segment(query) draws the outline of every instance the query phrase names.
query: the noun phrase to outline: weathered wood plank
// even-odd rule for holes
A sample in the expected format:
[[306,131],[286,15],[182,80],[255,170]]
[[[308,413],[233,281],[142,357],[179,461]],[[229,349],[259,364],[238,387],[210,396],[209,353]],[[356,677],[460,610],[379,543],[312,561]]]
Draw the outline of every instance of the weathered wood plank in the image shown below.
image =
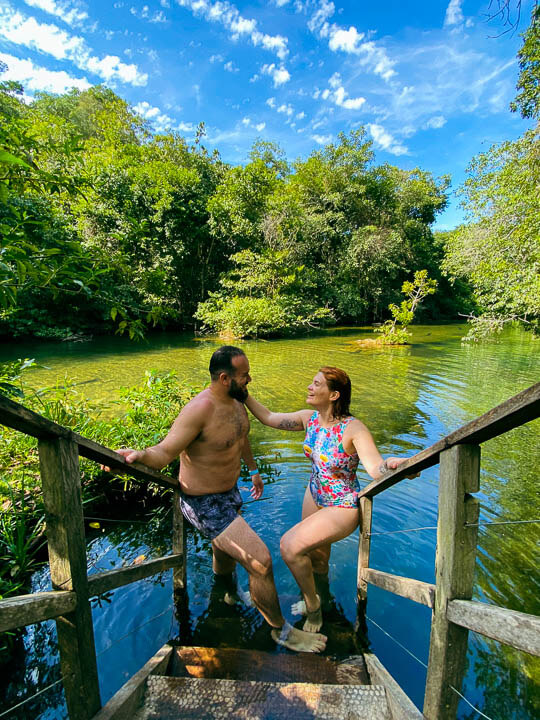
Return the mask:
[[102,594],[117,588],[137,581],[166,570],[180,566],[183,561],[183,556],[174,554],[147,561],[134,565],[93,574],[88,577],[88,587],[89,597]]
[[373,497],[404,479],[408,475],[420,472],[438,463],[441,452],[459,444],[475,444],[487,441],[536,418],[540,417],[540,383],[537,383],[441,439],[431,446],[410,458],[395,471],[380,479],[372,482],[360,491],[360,497]]
[[478,532],[477,526],[467,527],[468,523],[477,524],[479,512],[479,501],[467,493],[479,488],[480,447],[476,445],[457,445],[441,453],[439,489],[439,510],[436,558],[436,590],[432,621],[429,658],[424,705],[424,714],[428,720],[455,720],[459,698],[450,686],[460,690],[465,670],[468,634],[466,629],[449,621],[446,612],[448,602],[454,599],[470,599],[472,595]]
[[454,623],[533,655],[540,656],[540,617],[484,603],[462,600],[452,600],[448,603],[447,612],[447,618]]
[[30,410],[1,394],[0,395],[0,423],[6,426],[20,431],[37,438],[43,438],[60,437],[69,438],[71,434],[70,430]]
[[359,603],[365,603],[367,599],[367,583],[363,575],[364,572],[369,566],[373,504],[372,499],[368,497],[363,497],[360,502],[360,523],[359,544],[357,577],[357,585],[358,599]]
[[367,568],[362,571],[362,578],[367,582],[388,591],[432,608],[434,607],[435,591],[435,585],[416,580],[395,575],[372,569]]
[[365,653],[364,658],[372,684],[383,685],[386,690],[387,702],[391,714],[392,720],[420,720],[424,717],[420,711],[414,704],[396,681],[375,655],[371,653]]
[[130,678],[91,720],[132,720],[133,716],[141,704],[144,694],[148,676],[155,674],[166,674],[173,649],[170,645],[166,644],[134,675]]
[[67,591],[50,591],[23,595],[10,598],[0,601],[0,632],[28,625],[57,617],[74,610],[76,606],[76,593]]
[[80,455],[87,458],[108,466],[113,470],[127,474],[138,480],[155,482],[157,484],[165,488],[178,487],[178,480],[167,475],[161,473],[154,469],[137,462],[128,464],[123,457],[114,451],[96,442],[73,433],[73,439],[77,443]]
[[39,439],[39,451],[52,584],[55,590],[70,590],[77,594],[77,603],[75,609],[57,618],[57,635],[64,686],[69,715],[72,719],[87,720],[101,707],[91,610],[88,593],[86,551],[78,453],[76,444],[63,438],[50,439]]
[[183,516],[180,507],[180,491],[178,487],[174,489],[172,497],[173,509],[172,549],[174,554],[182,556],[183,560],[180,566],[176,566],[173,572],[173,594],[186,589],[186,556],[185,549],[186,545],[185,538],[185,525]]

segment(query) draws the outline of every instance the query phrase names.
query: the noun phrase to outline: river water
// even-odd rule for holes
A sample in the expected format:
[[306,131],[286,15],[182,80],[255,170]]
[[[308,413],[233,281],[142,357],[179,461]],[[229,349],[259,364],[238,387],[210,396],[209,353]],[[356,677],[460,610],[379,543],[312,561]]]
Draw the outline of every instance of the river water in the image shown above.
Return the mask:
[[[339,328],[305,338],[241,343],[252,366],[252,394],[274,410],[288,411],[304,407],[306,388],[320,365],[338,365],[350,374],[353,387],[352,413],[367,423],[383,455],[411,456],[540,379],[540,343],[519,330],[507,330],[497,341],[463,345],[464,325],[414,327],[411,346],[400,348],[362,348],[353,341],[370,335],[368,330]],[[213,583],[209,544],[188,529],[188,601],[180,607],[173,607],[171,572],[117,590],[95,604],[93,612],[101,691],[103,703],[165,642],[172,637],[186,644],[272,649],[268,633],[254,609],[225,605],[220,588]],[[539,521],[538,481],[540,425],[538,420],[482,445],[480,533],[474,599],[528,613],[540,614],[538,560]],[[0,348],[0,361],[33,356],[43,367],[32,370],[31,383],[48,386],[66,375],[82,384],[89,398],[112,399],[120,386],[139,383],[146,369],[176,370],[180,378],[198,387],[206,383],[208,360],[219,341],[164,333],[138,345],[121,338],[102,338],[83,343],[42,343]],[[295,584],[279,555],[279,537],[298,520],[308,472],[300,434],[268,429],[252,420],[251,440],[266,483],[263,499],[250,503],[245,478],[240,483],[245,500],[244,517],[267,543],[274,559],[276,582],[286,616],[290,619],[290,604],[299,598]],[[374,499],[371,567],[434,583],[438,479],[437,466],[413,480],[406,480]],[[461,691],[466,700],[494,720],[530,720],[540,717],[540,661],[470,632],[466,677]],[[370,586],[367,610],[367,643],[416,704],[422,707],[430,631],[430,609]],[[88,527],[89,573],[117,567],[141,557],[156,557],[169,551],[170,508],[163,506],[155,516],[125,517],[122,506],[114,513],[119,522],[94,521],[99,527]],[[360,638],[354,634],[358,533],[333,546],[325,604],[329,654],[355,653]],[[60,678],[53,622],[29,627],[14,664],[7,707]],[[66,713],[60,682],[9,717],[62,718]],[[50,588],[47,568],[34,576],[33,591]],[[482,717],[462,699],[457,717],[467,719]],[[369,481],[363,469],[359,474],[362,485]],[[240,583],[246,586],[246,573],[239,572]]]

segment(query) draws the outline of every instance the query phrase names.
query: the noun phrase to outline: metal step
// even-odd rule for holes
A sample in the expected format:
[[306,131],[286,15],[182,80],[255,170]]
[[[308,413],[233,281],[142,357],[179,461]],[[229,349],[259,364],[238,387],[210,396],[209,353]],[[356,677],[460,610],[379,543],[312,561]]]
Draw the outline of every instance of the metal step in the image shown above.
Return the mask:
[[183,678],[152,675],[148,677],[143,707],[133,716],[131,720],[230,720],[391,720],[384,686],[348,685],[322,685],[311,683],[286,683],[220,679]]

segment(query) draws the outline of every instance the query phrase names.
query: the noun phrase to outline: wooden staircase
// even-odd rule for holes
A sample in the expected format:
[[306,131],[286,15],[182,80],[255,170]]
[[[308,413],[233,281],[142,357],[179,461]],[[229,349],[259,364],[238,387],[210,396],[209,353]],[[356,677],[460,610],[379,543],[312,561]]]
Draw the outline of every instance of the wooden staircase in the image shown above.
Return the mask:
[[94,716],[94,720],[168,720],[181,718],[203,720],[316,720],[399,720],[421,716],[413,705],[406,707],[389,698],[386,684],[372,684],[363,655],[337,659],[306,653],[268,652],[227,648],[177,647],[166,645]]

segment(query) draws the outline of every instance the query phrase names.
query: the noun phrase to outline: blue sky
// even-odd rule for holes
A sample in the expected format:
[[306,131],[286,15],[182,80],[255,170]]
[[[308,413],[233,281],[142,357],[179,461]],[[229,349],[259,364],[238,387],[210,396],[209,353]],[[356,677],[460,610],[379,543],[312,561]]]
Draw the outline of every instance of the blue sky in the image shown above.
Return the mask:
[[[174,129],[190,140],[199,121],[205,121],[207,133],[204,143],[209,149],[218,148],[224,160],[235,164],[245,162],[254,139],[279,142],[290,160],[308,156],[313,150],[337,139],[337,134],[364,125],[374,145],[377,163],[387,162],[409,170],[418,167],[438,175],[451,173],[454,191],[465,178],[465,170],[472,157],[497,142],[518,137],[528,125],[509,110],[518,73],[516,53],[522,43],[519,34],[528,26],[533,0],[523,0],[520,32],[496,37],[504,29],[499,21],[487,23],[488,3],[471,0],[386,0],[379,2],[356,0],[236,0],[115,0],[85,3],[81,0],[0,0],[0,57],[10,68],[3,78],[21,81],[30,97],[37,89],[60,93],[73,86],[83,89],[100,82],[110,86],[158,130]],[[439,218],[435,227],[449,230],[463,219],[457,200],[452,193],[449,207]]]

